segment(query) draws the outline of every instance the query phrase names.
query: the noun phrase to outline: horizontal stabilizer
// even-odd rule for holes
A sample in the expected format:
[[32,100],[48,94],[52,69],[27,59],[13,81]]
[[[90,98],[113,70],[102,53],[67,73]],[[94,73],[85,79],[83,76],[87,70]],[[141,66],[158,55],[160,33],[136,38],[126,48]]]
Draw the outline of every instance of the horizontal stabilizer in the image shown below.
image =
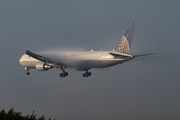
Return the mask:
[[147,54],[135,55],[132,57],[138,57],[151,55],[158,54],[156,53],[149,53],[151,54]]
[[133,58],[133,56],[129,54],[124,54],[120,53],[122,54],[112,53],[108,53],[113,56],[114,56],[115,59],[124,59],[128,60]]
[[117,58],[127,58],[131,56],[127,56],[118,54],[112,53],[108,53],[110,54]]

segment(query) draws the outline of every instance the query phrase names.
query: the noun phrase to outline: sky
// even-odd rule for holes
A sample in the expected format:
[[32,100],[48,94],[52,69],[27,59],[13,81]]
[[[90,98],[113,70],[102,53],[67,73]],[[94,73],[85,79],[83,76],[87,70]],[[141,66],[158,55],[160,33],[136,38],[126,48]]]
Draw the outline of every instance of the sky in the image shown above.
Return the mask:
[[[132,119],[137,120],[167,120],[171,119],[176,120],[180,120],[180,86],[180,78],[179,74],[180,68],[179,62],[180,58],[180,42],[179,34],[180,26],[179,22],[180,20],[179,7],[180,1],[176,0],[171,1],[167,0],[153,0],[149,1],[139,0],[73,0],[37,0],[39,1],[31,0],[27,1],[19,0],[0,0],[0,70],[0,110],[4,109],[7,111],[13,107],[17,111],[21,111],[23,115],[31,114],[34,109],[36,115],[39,117],[43,115],[47,118],[54,118],[58,120],[115,120],[121,119],[126,120]],[[41,72],[36,70],[30,70],[31,76],[26,76],[24,68],[19,63],[20,57],[28,50],[35,52],[50,50],[61,50],[65,49],[76,50],[113,50],[123,35],[128,26],[133,21],[137,22],[133,40],[131,46],[130,54],[136,54],[157,53],[156,55],[138,58],[136,58],[131,61],[112,67],[105,69],[91,69],[92,76],[87,78],[82,77],[83,72],[77,71],[73,69],[67,69],[69,76],[65,78],[59,78],[60,69],[53,69],[45,72]]]

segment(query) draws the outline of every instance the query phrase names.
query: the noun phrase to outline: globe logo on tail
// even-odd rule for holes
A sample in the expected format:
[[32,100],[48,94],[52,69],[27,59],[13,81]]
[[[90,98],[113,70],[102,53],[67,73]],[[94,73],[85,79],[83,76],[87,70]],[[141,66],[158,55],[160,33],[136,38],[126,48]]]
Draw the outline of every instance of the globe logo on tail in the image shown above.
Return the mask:
[[114,51],[120,52],[123,53],[129,53],[129,44],[126,38],[126,37],[123,36],[119,42],[119,45],[118,43]]
[[136,24],[136,22],[132,22],[127,29],[125,33],[122,37],[121,39],[113,51],[124,53],[129,53],[130,52],[130,48],[133,37],[134,32]]

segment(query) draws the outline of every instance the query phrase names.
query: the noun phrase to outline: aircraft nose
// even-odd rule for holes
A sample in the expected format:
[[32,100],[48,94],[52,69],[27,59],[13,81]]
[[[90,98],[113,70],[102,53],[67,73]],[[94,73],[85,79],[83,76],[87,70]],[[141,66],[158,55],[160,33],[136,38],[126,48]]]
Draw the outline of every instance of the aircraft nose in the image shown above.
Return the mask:
[[19,59],[19,64],[23,65],[22,64],[22,58]]
[[22,56],[19,60],[19,64],[23,66],[24,59],[23,61]]

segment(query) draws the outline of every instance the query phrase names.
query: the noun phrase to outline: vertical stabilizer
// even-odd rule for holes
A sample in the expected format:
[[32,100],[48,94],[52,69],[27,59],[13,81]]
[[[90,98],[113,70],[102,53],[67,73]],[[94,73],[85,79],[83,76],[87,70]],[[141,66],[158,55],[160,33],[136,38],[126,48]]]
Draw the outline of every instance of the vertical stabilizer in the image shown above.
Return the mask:
[[130,48],[133,37],[134,32],[136,24],[136,22],[132,22],[127,29],[124,35],[123,35],[121,39],[114,50],[112,51],[115,51],[123,53],[129,53]]

